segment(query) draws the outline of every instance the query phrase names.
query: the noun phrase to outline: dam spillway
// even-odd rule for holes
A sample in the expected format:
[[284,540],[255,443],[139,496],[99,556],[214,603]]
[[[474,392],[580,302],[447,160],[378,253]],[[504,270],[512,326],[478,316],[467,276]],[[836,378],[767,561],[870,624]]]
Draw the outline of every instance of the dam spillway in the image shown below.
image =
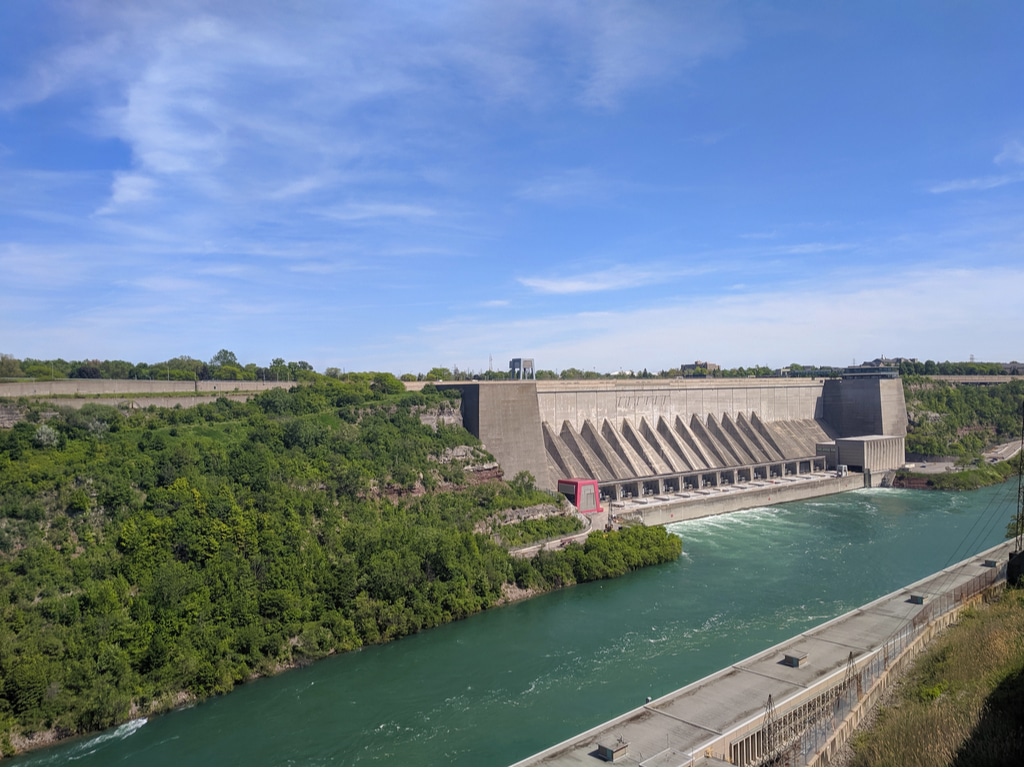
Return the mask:
[[609,497],[637,496],[757,480],[824,469],[828,452],[821,447],[847,438],[898,437],[898,450],[887,447],[888,468],[902,464],[902,439],[906,433],[907,417],[901,381],[897,378],[855,379],[734,379],[466,382],[440,384],[439,388],[458,388],[462,394],[463,424],[484,443],[510,477],[523,470],[531,472],[540,487],[553,488],[559,477],[579,476],[596,478]]
[[704,423],[694,414],[688,422],[678,415],[668,420],[660,416],[654,425],[643,416],[638,425],[625,418],[618,429],[607,419],[599,427],[588,419],[579,431],[567,420],[562,422],[560,432],[546,422],[542,423],[546,451],[549,459],[563,476],[583,476],[605,481],[702,472],[723,469],[787,463],[816,456],[816,444],[836,439],[825,424],[810,419],[779,422],[763,422],[754,411],[733,418],[726,414],[719,419],[710,414]]

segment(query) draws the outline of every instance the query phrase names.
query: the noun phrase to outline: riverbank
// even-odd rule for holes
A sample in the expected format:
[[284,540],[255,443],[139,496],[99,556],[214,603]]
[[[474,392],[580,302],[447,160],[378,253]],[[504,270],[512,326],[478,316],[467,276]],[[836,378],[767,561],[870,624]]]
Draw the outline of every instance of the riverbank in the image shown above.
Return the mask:
[[896,472],[892,482],[892,487],[920,490],[934,490],[955,491],[976,490],[980,488],[1004,482],[1017,473],[1018,469],[1012,461],[1004,461],[992,464],[987,464],[962,471],[922,472],[911,469],[902,469]]

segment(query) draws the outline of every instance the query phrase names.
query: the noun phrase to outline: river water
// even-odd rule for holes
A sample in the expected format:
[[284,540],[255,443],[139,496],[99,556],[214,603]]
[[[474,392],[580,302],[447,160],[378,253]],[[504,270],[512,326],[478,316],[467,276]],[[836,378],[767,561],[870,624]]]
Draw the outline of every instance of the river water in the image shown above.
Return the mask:
[[878,488],[675,524],[669,529],[684,538],[684,554],[679,560],[609,581],[583,585],[508,606],[386,645],[327,659],[314,665],[240,687],[230,694],[193,707],[5,761],[3,765],[507,765],[655,698],[1002,541],[1017,506],[1016,482],[960,494]]

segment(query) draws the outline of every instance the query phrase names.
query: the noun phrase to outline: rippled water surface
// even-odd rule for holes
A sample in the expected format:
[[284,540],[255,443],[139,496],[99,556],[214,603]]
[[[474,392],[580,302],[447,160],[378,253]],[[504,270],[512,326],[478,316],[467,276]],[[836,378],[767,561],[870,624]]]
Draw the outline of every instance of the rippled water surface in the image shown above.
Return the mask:
[[610,581],[579,586],[492,611],[394,643],[328,659],[315,665],[240,687],[228,695],[179,712],[130,723],[100,735],[71,742],[4,764],[131,765],[278,765],[285,764],[384,765],[509,764],[663,694],[1002,541],[1016,503],[1016,483],[960,494],[894,490],[867,490],[671,525],[670,530],[684,538],[684,555],[677,561]]

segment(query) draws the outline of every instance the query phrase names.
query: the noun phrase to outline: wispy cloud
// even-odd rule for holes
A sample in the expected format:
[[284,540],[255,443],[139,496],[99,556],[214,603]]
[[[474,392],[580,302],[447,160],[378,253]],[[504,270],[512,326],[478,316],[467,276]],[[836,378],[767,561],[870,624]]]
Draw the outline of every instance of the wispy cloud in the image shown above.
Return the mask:
[[[657,355],[710,338],[745,364],[762,350],[829,348],[831,361],[858,355],[868,333],[924,344],[914,312],[926,304],[917,283],[945,297],[948,290],[899,265],[924,263],[954,285],[944,325],[923,310],[944,338],[996,337],[950,305],[961,300],[973,312],[982,304],[967,286],[981,286],[1004,302],[1024,233],[1019,193],[1024,175],[1024,146],[1019,135],[1003,135],[980,169],[919,175],[924,163],[964,151],[942,141],[1014,124],[1011,106],[988,100],[977,115],[942,113],[959,85],[918,67],[913,87],[951,97],[923,99],[935,112],[894,111],[886,139],[828,85],[860,64],[870,46],[850,47],[851,61],[824,61],[795,80],[777,76],[794,58],[816,57],[826,25],[834,41],[851,32],[849,3],[813,4],[795,16],[728,0],[538,0],[443,3],[305,1],[292,3],[188,0],[136,3],[37,1],[11,21],[32,33],[9,32],[0,62],[0,326],[28,355],[71,354],[158,357],[153,347],[203,355],[189,345],[253,349],[288,355],[335,354],[314,364],[408,368],[420,362],[464,365],[463,355],[544,355],[554,367],[654,367]],[[839,304],[854,303],[870,315],[879,286],[830,277],[854,258],[868,275],[883,264],[892,287],[917,281],[909,299],[891,292],[881,320],[842,329],[828,319]],[[964,56],[924,35],[897,51],[878,37],[885,56]],[[943,268],[964,263],[1003,269],[1000,285]],[[937,119],[962,121],[920,148],[911,140]],[[602,306],[608,312],[572,313],[579,305]],[[886,167],[884,190],[872,169]]]
[[782,245],[769,249],[770,253],[776,255],[801,255],[851,250],[856,247],[853,243],[847,243],[809,242],[811,243],[801,243],[790,245]]
[[996,188],[1024,181],[1024,173],[1019,173],[964,179],[960,179],[929,186],[929,192],[936,194],[964,191],[978,191]]
[[117,173],[114,178],[111,196],[108,202],[96,212],[99,216],[116,212],[125,206],[151,200],[157,187],[157,183],[152,177],[135,173]]
[[597,292],[626,288],[632,288],[650,284],[665,279],[666,271],[635,265],[618,265],[607,269],[549,277],[522,277],[517,279],[519,283],[537,292],[547,294],[567,294]]
[[[973,191],[981,191],[1000,187],[1024,181],[1024,171],[1015,171],[1008,173],[953,180],[936,184],[929,187],[929,193],[938,194],[950,192]],[[993,163],[1000,166],[1013,166],[1024,165],[1024,146],[1019,141],[1013,140],[1007,142],[1002,149],[993,159]]]
[[275,200],[284,200],[305,195],[328,186],[332,183],[333,179],[329,176],[319,175],[311,175],[301,178],[286,182],[268,194],[268,198]]
[[0,243],[0,274],[5,275],[5,282],[8,287],[17,287],[20,291],[34,293],[55,288],[64,288],[75,284],[87,277],[90,271],[97,267],[94,261],[91,265],[83,256],[87,253],[95,255],[89,251],[67,247],[54,248],[16,243]]
[[435,217],[438,213],[435,209],[424,205],[376,202],[377,203],[351,203],[320,210],[320,214],[325,217],[345,222],[364,222],[388,219],[421,220]]
[[199,280],[167,275],[150,275],[126,281],[133,287],[164,295],[176,294],[196,297],[200,294],[210,294],[209,284]]
[[305,261],[294,264],[288,266],[288,270],[296,273],[327,276],[336,274],[347,271],[351,271],[354,268],[350,265],[336,261]]
[[1008,164],[1017,165],[1024,164],[1024,144],[1017,140],[1013,140],[1006,143],[1000,153],[994,158],[994,162],[998,165]]
[[[539,368],[594,367],[603,372],[616,365],[670,368],[680,363],[682,338],[692,353],[728,366],[762,363],[777,367],[793,362],[843,364],[853,358],[868,359],[884,352],[936,359],[998,359],[1005,354],[1002,342],[990,333],[989,308],[994,304],[1008,309],[1004,319],[1011,324],[1024,323],[1024,306],[1015,300],[1016,287],[1024,283],[1024,270],[1020,266],[995,269],[914,269],[894,271],[885,284],[850,276],[846,281],[795,283],[783,289],[757,289],[738,296],[697,294],[682,300],[646,306],[581,313],[565,312],[552,316],[466,322],[463,317],[424,328],[420,343],[450,345],[450,349],[506,349],[535,357]],[[846,324],[836,307],[855,308],[858,323]],[[700,339],[713,340],[713,350],[699,353]]]
[[[793,257],[810,256],[817,254],[854,251],[859,248],[859,244],[844,242],[808,242],[783,245],[764,246],[754,243],[742,247],[683,252],[672,257],[655,261],[637,261],[584,270],[574,266],[561,275],[555,274],[521,276],[516,279],[520,284],[540,294],[560,294],[591,293],[646,286],[665,286],[678,285],[680,280],[736,273],[761,282],[775,282],[785,273],[789,282],[796,278],[791,274]],[[714,279],[713,285],[726,289],[729,285]],[[774,235],[754,236],[753,240],[772,239]],[[705,289],[711,284],[704,282]]]
[[570,202],[594,199],[605,196],[610,185],[592,169],[580,168],[551,173],[524,184],[517,192],[517,197],[542,202]]
[[668,76],[688,69],[707,59],[732,53],[742,42],[742,32],[736,16],[720,4],[693,2],[682,5],[640,5],[623,1],[583,9],[589,24],[587,50],[590,60],[581,102],[589,106],[608,109],[615,107],[626,92],[639,86],[647,86]]

